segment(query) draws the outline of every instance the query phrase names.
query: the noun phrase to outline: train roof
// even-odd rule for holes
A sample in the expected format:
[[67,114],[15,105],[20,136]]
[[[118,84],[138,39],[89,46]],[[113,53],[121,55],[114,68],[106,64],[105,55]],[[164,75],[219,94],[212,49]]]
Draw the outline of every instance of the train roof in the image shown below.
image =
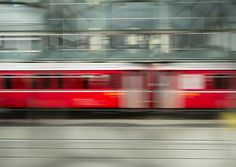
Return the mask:
[[50,62],[46,63],[0,63],[0,70],[3,71],[15,71],[26,70],[24,71],[31,70],[145,70],[149,69],[147,67],[152,64],[152,69],[159,70],[236,70],[236,62],[221,62],[223,63],[218,62],[208,63],[204,62],[192,63],[145,63],[130,63],[122,62],[94,63],[82,63],[84,62],[78,63],[57,63]]
[[160,64],[157,63],[153,65],[154,69],[163,70],[236,70],[236,62],[199,62],[197,63],[166,63]]
[[17,70],[15,71],[24,70],[142,70],[146,69],[144,65],[140,64],[126,63],[0,63],[0,70],[5,71],[12,71]]

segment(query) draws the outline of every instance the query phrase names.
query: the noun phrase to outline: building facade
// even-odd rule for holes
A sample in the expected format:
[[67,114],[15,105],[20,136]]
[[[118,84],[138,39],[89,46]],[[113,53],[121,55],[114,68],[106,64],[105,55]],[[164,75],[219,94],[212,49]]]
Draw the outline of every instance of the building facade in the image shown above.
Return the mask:
[[5,56],[0,57],[4,59],[12,56],[15,59],[38,60],[85,61],[96,60],[107,61],[105,60],[144,61],[189,60],[231,60],[235,58],[236,44],[236,19],[235,2],[231,0],[149,0],[142,1],[138,0],[65,0],[40,0],[28,1],[24,0],[11,2],[12,5],[0,4],[1,11],[6,17],[0,18],[0,30],[1,36],[0,45]]

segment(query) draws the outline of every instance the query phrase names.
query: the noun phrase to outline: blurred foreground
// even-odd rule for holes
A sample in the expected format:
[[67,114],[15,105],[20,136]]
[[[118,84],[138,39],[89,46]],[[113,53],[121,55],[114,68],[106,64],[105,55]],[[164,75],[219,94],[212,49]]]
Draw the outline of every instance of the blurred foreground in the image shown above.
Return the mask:
[[125,167],[150,167],[154,166],[163,167],[167,166],[182,167],[223,167],[221,166],[234,167],[236,164],[236,129],[230,128],[225,121],[219,120],[162,120],[157,120],[62,120],[3,120],[1,121],[0,136],[0,161],[1,167],[64,167],[93,167],[103,166],[116,167],[120,166]]

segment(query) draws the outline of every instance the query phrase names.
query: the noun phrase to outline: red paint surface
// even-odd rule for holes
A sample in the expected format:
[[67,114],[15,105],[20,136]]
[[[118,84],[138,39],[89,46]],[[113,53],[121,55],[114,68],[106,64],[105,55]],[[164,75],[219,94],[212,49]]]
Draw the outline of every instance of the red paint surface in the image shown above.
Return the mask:
[[203,93],[189,92],[184,94],[183,100],[184,108],[226,108],[228,104],[228,98],[227,100],[228,93]]
[[0,103],[0,107],[19,108],[117,108],[119,107],[120,95],[115,92],[109,92],[56,92],[26,92],[28,93],[22,92],[2,92],[1,95]]

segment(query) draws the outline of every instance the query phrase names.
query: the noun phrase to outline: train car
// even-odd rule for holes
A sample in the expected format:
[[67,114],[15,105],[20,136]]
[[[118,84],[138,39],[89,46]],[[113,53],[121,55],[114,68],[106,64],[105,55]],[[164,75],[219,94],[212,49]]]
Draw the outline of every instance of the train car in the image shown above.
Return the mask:
[[145,73],[146,69],[144,65],[136,65],[128,63],[2,63],[0,66],[0,107],[5,108],[117,108],[144,108],[148,107],[145,103],[145,93],[146,89],[145,85],[146,75]]
[[158,65],[154,65],[155,75],[156,80],[154,84],[159,83],[153,87],[154,95],[155,107],[159,108],[200,109],[215,109],[232,108],[233,102],[229,99],[233,99],[231,97],[235,95],[236,91],[236,63],[206,63],[200,62],[202,63],[174,63]]
[[230,108],[234,103],[231,99],[236,93],[236,68],[235,63],[162,63],[154,64],[112,63],[0,63],[0,108],[41,108],[50,109],[54,108],[95,109],[135,109],[135,111],[141,111],[165,109],[217,109]]

